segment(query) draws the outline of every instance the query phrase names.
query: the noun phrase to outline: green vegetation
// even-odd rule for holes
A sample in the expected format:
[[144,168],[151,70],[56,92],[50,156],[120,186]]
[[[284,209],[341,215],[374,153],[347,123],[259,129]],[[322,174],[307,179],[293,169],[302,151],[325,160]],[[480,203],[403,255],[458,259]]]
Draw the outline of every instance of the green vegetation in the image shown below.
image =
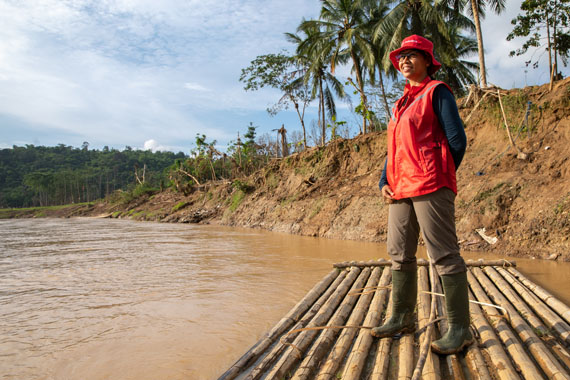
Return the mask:
[[240,190],[236,190],[232,195],[230,201],[229,209],[232,213],[233,212],[237,209],[245,197],[245,193]]
[[189,202],[181,201],[173,207],[172,208],[171,212],[173,213],[182,209],[189,205]]
[[91,202],[85,202],[80,204],[68,205],[46,206],[40,207],[12,208],[0,209],[0,219],[7,219],[15,217],[23,216],[44,217],[50,212],[65,209],[70,207],[83,206],[88,206],[94,204]]
[[182,159],[186,156],[182,153],[141,151],[127,147],[123,152],[105,147],[101,150],[88,150],[88,144],[84,143],[82,148],[75,148],[61,144],[55,147],[49,147],[29,145],[0,150],[0,207],[16,207],[47,206],[87,202],[106,197],[118,190],[132,190],[137,182],[137,177],[145,184],[145,188],[136,188],[132,195],[136,197],[141,191],[146,192],[149,187],[156,188],[168,182],[166,169],[177,159]]

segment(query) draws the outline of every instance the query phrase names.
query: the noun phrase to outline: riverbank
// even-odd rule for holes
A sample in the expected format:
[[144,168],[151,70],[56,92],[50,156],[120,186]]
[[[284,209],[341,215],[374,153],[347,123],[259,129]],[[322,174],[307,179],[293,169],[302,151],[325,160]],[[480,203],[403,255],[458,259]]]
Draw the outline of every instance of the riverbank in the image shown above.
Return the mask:
[[[557,83],[551,93],[547,85],[500,91],[501,99],[494,93],[482,94],[458,101],[468,137],[468,150],[458,173],[459,194],[456,200],[457,232],[463,250],[491,250],[508,256],[529,257],[570,261],[570,78]],[[111,201],[44,212],[44,216],[96,216],[185,223],[211,223],[330,238],[369,241],[386,241],[388,207],[381,199],[377,185],[386,155],[386,132],[377,132],[349,139],[336,139],[323,148],[314,147],[283,159],[275,159],[263,169],[244,179],[206,184],[185,195],[169,190],[154,194],[145,194],[127,202]],[[512,135],[513,146],[505,128],[501,104]],[[22,217],[35,215],[30,212],[17,215]]]

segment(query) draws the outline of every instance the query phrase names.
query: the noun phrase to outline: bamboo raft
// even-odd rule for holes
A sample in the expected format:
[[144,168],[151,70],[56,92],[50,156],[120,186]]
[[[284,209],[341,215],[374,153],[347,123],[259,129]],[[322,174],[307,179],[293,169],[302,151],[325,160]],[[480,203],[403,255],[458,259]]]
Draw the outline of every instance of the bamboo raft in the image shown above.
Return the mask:
[[[430,342],[423,338],[433,330],[435,340],[447,330],[445,315],[444,298],[435,294],[443,294],[439,279],[430,279],[427,260],[418,260],[417,329],[415,333],[392,338],[377,339],[371,336],[369,328],[380,325],[390,313],[391,261],[380,260],[368,262],[347,262],[338,264],[270,331],[221,376],[219,380],[242,379],[351,379],[411,379],[419,359],[424,363],[421,374],[418,369],[415,378],[430,379],[501,379],[570,379],[570,308],[515,269],[516,264],[506,261],[468,261],[471,325],[476,342],[458,355],[438,356],[425,348],[426,355],[420,356],[420,348]],[[437,314],[433,323],[429,323],[432,298]]]

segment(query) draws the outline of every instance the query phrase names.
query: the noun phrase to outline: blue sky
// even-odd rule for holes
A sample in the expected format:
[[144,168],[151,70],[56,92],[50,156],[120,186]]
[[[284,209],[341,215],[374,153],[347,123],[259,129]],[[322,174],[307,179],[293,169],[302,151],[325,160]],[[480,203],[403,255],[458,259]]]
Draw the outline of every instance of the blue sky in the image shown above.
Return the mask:
[[[290,131],[301,129],[293,109],[270,118],[265,109],[279,99],[280,94],[272,89],[246,93],[238,79],[241,72],[256,56],[292,48],[282,34],[294,31],[302,18],[317,18],[320,6],[316,0],[0,0],[0,148],[29,144],[53,146],[61,143],[78,147],[86,140],[92,148],[113,147],[121,150],[126,146],[143,149],[183,151],[189,153],[197,133],[206,134],[209,141],[216,140],[222,149],[231,140],[235,140],[238,131],[243,134],[251,121],[258,127],[258,136],[284,125]],[[521,40],[506,42],[506,36],[512,29],[510,22],[519,12],[520,1],[507,1],[507,10],[501,17],[489,13],[483,23],[488,82],[507,88],[546,83],[549,79],[546,65],[525,74],[524,61],[531,57],[508,58],[508,52],[520,46]],[[346,105],[338,104],[343,118],[356,127],[357,121]],[[316,117],[316,104],[307,109],[306,124]],[[344,82],[349,70],[341,68],[337,73]],[[569,75],[569,68],[562,68],[563,75]]]

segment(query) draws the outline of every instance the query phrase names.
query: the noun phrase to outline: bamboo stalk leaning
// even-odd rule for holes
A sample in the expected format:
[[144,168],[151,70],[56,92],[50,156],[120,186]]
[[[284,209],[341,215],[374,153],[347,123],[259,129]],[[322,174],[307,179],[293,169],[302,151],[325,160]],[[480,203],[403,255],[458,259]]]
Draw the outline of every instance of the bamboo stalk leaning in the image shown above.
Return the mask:
[[[342,361],[348,352],[358,331],[355,329],[344,329],[341,333],[335,345],[322,365],[316,378],[318,380],[322,380],[334,378],[340,366]],[[374,293],[368,293],[360,297],[347,323],[349,325],[358,325],[362,323],[364,319]],[[382,293],[382,297],[386,297],[389,291],[386,287],[391,282],[391,272],[389,268],[382,271],[382,275],[378,284],[381,289],[376,293]]]
[[[430,346],[434,333],[435,326],[432,322],[436,316],[436,305],[432,296],[431,300],[426,291],[430,288],[428,279],[429,275],[425,267],[418,267],[418,285],[419,289],[418,296],[418,325],[421,330],[426,329],[417,340],[423,341],[420,351],[420,355],[412,376],[412,380],[421,378],[427,380],[439,380],[441,377],[439,365],[439,360],[431,350]],[[432,275],[432,287],[435,280]]]

